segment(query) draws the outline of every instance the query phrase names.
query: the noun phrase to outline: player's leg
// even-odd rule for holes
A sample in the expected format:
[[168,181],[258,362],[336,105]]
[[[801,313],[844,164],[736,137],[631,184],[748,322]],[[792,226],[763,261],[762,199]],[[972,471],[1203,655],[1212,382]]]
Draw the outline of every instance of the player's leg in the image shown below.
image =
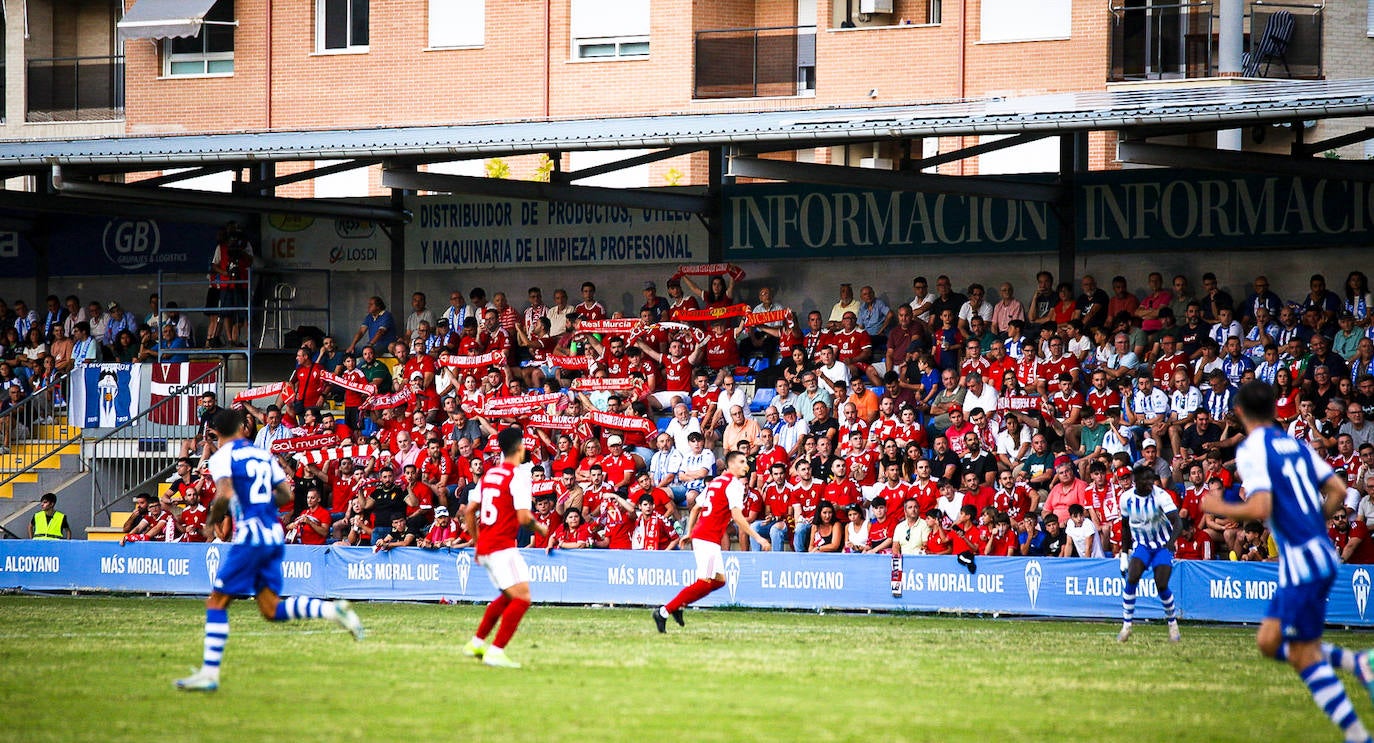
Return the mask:
[[1131,635],[1136,604],[1136,595],[1139,582],[1146,568],[1146,558],[1149,551],[1138,546],[1130,558],[1127,571],[1126,580],[1122,595],[1123,623],[1118,635],[1118,642],[1126,642]]
[[670,616],[681,626],[685,626],[683,611],[684,607],[704,598],[714,591],[725,585],[724,564],[719,545],[693,539],[692,546],[697,568],[697,580],[684,588],[669,602],[653,612],[653,618],[660,633],[666,633],[666,621]]
[[284,549],[281,545],[265,548],[263,559],[255,579],[255,597],[260,613],[266,620],[279,622],[312,619],[326,619],[337,623],[352,634],[355,640],[361,641],[364,636],[363,626],[347,600],[332,601],[302,596],[280,597],[283,582],[281,563]]
[[176,680],[175,688],[188,691],[215,691],[218,687],[220,666],[229,630],[227,609],[232,600],[231,596],[213,590],[206,602],[206,615],[204,636],[202,668],[187,678]]
[[[509,549],[478,557],[479,563],[486,568],[493,583],[501,593],[487,608],[476,632],[462,650],[465,655],[482,659],[488,665],[503,667],[519,667],[518,663],[510,660],[505,656],[504,648],[513,635],[531,602],[528,568],[517,549]],[[499,630],[489,645],[486,638],[499,624]]]
[[804,553],[809,550],[811,529],[812,525],[810,521],[800,520],[795,527],[793,537],[793,550],[797,553]]
[[1181,639],[1178,626],[1175,599],[1169,587],[1169,582],[1172,570],[1171,561],[1167,550],[1160,550],[1163,554],[1162,564],[1154,566],[1154,577],[1159,597],[1163,606],[1169,630],[1169,640],[1176,643]]
[[504,667],[519,667],[519,664],[506,658],[504,649],[515,633],[523,617],[531,605],[531,596],[528,582],[521,582],[512,586],[502,593],[507,600],[506,605],[501,614],[499,626],[494,639],[484,653],[483,662],[489,665]]

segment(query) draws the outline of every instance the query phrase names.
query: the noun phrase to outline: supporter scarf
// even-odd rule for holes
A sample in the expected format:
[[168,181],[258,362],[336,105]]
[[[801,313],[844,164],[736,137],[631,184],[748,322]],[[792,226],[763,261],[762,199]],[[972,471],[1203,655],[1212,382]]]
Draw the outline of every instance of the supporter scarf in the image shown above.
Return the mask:
[[478,355],[450,355],[441,357],[438,362],[440,366],[455,368],[481,368],[496,365],[505,365],[505,353],[501,351],[492,351]]
[[636,381],[629,378],[584,378],[575,379],[572,384],[572,389],[584,392],[602,392],[617,391],[633,389],[636,385]]
[[295,453],[330,447],[338,446],[338,438],[333,432],[313,435],[288,438],[279,438],[271,443],[270,448],[271,453]]
[[1345,302],[1345,308],[1358,320],[1364,320],[1367,314],[1367,309],[1365,295],[1362,293],[1356,297],[1354,302]]
[[306,464],[317,466],[329,461],[344,459],[353,459],[370,458],[376,456],[376,448],[370,445],[352,445],[343,447],[323,448],[317,448],[297,454],[296,458]]
[[680,312],[676,315],[677,319],[689,322],[705,322],[745,316],[750,312],[747,304],[737,304],[728,307],[692,310]]
[[580,370],[585,371],[589,369],[590,358],[586,356],[574,355],[561,355],[556,354],[548,356],[548,360],[550,364],[558,368],[568,370]]
[[283,403],[290,401],[294,398],[293,386],[288,382],[278,382],[245,390],[236,395],[233,402],[238,403],[270,397],[280,396]]
[[559,392],[538,395],[502,397],[489,399],[480,413],[485,417],[512,417],[542,411],[548,404],[556,404],[564,398]]
[[715,263],[713,264],[679,265],[672,278],[680,278],[684,276],[709,276],[721,274],[729,274],[734,281],[741,281],[745,275],[744,271],[737,265],[725,263]]
[[372,396],[360,406],[361,410],[393,408],[407,405],[415,399],[414,391],[408,385],[399,392]]
[[531,497],[537,498],[538,497],[553,495],[554,493],[557,480],[547,479],[531,483]]
[[366,395],[371,395],[376,393],[376,385],[363,382],[359,382],[327,372],[319,372],[319,378],[325,382],[349,391],[360,393]]
[[756,313],[751,313],[745,316],[744,326],[752,326],[787,320],[791,311],[785,308],[775,310]]
[[704,331],[681,322],[666,321],[647,326],[640,326],[630,333],[628,343],[634,343],[650,330],[659,329],[668,331],[670,338],[679,337],[694,347],[705,340],[706,336]]
[[1040,405],[1040,397],[1032,395],[1011,395],[1009,396],[999,397],[997,401],[997,411],[1020,411],[1037,410]]
[[536,414],[526,417],[525,425],[532,428],[539,428],[549,430],[571,431],[576,427],[580,419],[576,416],[559,416],[540,414]]
[[641,324],[638,318],[618,318],[616,319],[607,319],[578,321],[577,332],[582,333],[602,334],[611,333],[626,333],[632,331]]
[[592,411],[584,417],[592,423],[601,427],[627,431],[638,431],[648,435],[656,430],[652,422],[646,419],[633,416],[615,414],[599,411]]

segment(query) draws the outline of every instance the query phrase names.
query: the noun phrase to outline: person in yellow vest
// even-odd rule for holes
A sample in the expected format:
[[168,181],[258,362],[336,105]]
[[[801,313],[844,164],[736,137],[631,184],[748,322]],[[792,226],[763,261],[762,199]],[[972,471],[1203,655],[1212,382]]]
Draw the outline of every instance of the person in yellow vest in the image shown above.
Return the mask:
[[41,510],[35,513],[29,526],[29,539],[71,539],[71,530],[64,513],[56,511],[56,496],[52,493],[47,493],[40,497]]

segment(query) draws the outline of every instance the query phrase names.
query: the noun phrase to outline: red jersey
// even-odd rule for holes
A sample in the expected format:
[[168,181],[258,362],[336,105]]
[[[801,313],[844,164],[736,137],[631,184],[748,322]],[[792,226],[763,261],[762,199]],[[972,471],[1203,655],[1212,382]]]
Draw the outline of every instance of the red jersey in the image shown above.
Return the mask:
[[764,504],[769,514],[776,518],[790,520],[790,493],[787,485],[780,486],[775,483],[769,482],[763,487],[762,494]]
[[312,509],[306,510],[301,514],[309,520],[326,527],[326,534],[322,535],[308,526],[300,527],[298,534],[300,543],[304,545],[325,545],[328,537],[328,529],[332,522],[328,511],[320,505]]
[[516,467],[503,462],[487,470],[477,488],[477,495],[480,503],[478,532],[475,553],[480,556],[517,547],[517,534],[520,526],[516,511],[531,509],[531,480],[528,466]]
[[204,505],[196,504],[183,510],[179,517],[184,531],[181,542],[203,542],[207,541],[203,533],[203,528],[208,519],[208,510]]
[[992,505],[998,511],[1006,514],[1014,522],[1021,521],[1030,507],[1032,487],[1026,482],[1015,482],[1010,492],[999,489],[994,492]]
[[861,494],[857,485],[852,480],[846,479],[841,481],[828,483],[824,487],[824,499],[833,505],[837,513],[841,512],[849,506],[858,503],[861,499]]
[[1153,366],[1152,373],[1156,385],[1166,390],[1171,389],[1172,376],[1174,369],[1181,367],[1188,371],[1188,361],[1184,354],[1179,351],[1173,354],[1160,357]]
[[1002,387],[1006,371],[1015,371],[1017,365],[1015,360],[1007,356],[1003,356],[995,361],[990,361],[986,370],[986,374],[985,381],[989,382],[1000,394]]
[[889,514],[887,519],[883,521],[878,521],[874,520],[869,522],[869,547],[874,547],[891,538],[894,530],[899,523],[899,519]]
[[446,486],[457,485],[457,472],[453,461],[446,452],[441,449],[439,459],[435,460],[427,456],[420,463],[421,477],[427,481],[437,483],[447,476]]
[[984,484],[973,491],[965,492],[962,505],[970,505],[974,506],[980,515],[985,507],[994,506],[995,496],[993,489]]
[[755,471],[759,473],[769,473],[773,464],[778,463],[786,465],[788,462],[787,451],[781,447],[775,444],[772,450],[764,452],[760,452],[756,458]]
[[592,301],[579,303],[574,309],[580,320],[599,320],[604,319],[608,316],[605,309],[598,301]]
[[291,380],[296,399],[301,401],[306,408],[319,406],[323,389],[323,384],[319,376],[320,368],[314,364],[299,365],[294,371]]
[[831,339],[837,349],[837,358],[842,362],[848,362],[859,356],[866,350],[871,349],[872,345],[870,334],[858,327],[850,331],[841,330],[833,333]]
[[990,550],[985,553],[991,556],[1015,556],[1019,555],[1019,546],[1018,537],[1015,531],[1009,529],[1000,537],[991,534],[987,541],[991,546]]
[[681,322],[681,313],[699,309],[699,305],[695,297],[684,297],[676,303],[671,303],[665,319],[668,320]]
[[818,349],[830,345],[834,345],[835,339],[832,333],[823,331],[806,334],[801,342],[809,357],[814,358],[817,356]]
[[1069,373],[1078,368],[1076,359],[1072,355],[1065,354],[1056,359],[1047,359],[1039,362],[1039,375],[1041,379],[1050,382],[1055,382],[1061,373]]
[[712,369],[722,369],[731,368],[739,364],[739,355],[737,341],[728,331],[721,334],[709,334],[706,341],[705,360],[706,365]]
[[877,470],[878,454],[873,451],[868,450],[847,454],[843,459],[851,479],[855,480],[858,484],[866,486],[876,483],[878,474]]
[[922,516],[931,508],[935,508],[939,495],[937,482],[932,479],[922,483],[918,480],[907,485],[908,497],[916,497],[919,511]]
[[[353,408],[360,407],[367,397],[364,394],[348,389],[344,389],[344,404],[346,408]],[[344,379],[357,384],[367,384],[369,383],[365,374],[361,370],[356,369],[343,371],[339,376]]]
[[684,392],[691,389],[692,363],[687,357],[674,357],[664,354],[661,360],[662,373],[659,380],[660,391],[675,392]]
[[1178,540],[1174,559],[1203,560],[1212,560],[1212,542],[1210,537],[1205,531],[1197,530],[1191,540],[1186,540],[1182,538]]
[[871,442],[882,442],[887,440],[896,438],[896,433],[901,425],[897,419],[893,418],[880,418],[871,424],[868,440]]
[[[411,379],[417,373],[423,376],[428,375],[432,375],[437,371],[433,357],[426,354],[411,356],[405,361],[403,378],[407,380]],[[431,380],[427,387],[433,388],[433,381]]]
[[1092,412],[1099,423],[1107,421],[1106,411],[1110,408],[1120,408],[1122,403],[1119,393],[1110,388],[1100,391],[1095,388],[1088,390],[1086,398],[1086,405]]
[[635,460],[631,455],[623,453],[618,458],[611,454],[603,455],[599,461],[605,475],[606,481],[613,486],[620,486],[627,475],[635,471]]
[[[1185,486],[1181,500],[1177,505],[1188,512],[1188,518],[1196,524],[1200,521],[1202,514],[1200,503],[1202,499],[1206,494],[1208,489],[1205,484],[1195,487],[1190,484]],[[1173,495],[1173,491],[1169,490],[1170,494]]]
[[632,533],[635,527],[635,519],[633,515],[626,513],[617,503],[612,503],[605,509],[604,518],[605,535],[608,541],[607,548],[612,549],[632,549]]
[[704,494],[698,498],[700,508],[695,526],[691,534],[692,539],[718,544],[723,540],[726,528],[732,519],[732,509],[742,508],[745,488],[743,481],[730,474],[726,473],[711,480]]
[[623,378],[628,376],[631,370],[632,363],[632,359],[624,354],[617,356],[613,355],[609,350],[603,356],[600,363],[606,368],[608,377],[617,378]]
[[977,373],[982,377],[991,381],[987,373],[991,363],[981,356],[971,358],[967,358],[960,364],[959,373],[961,378],[967,377],[970,373]]
[[902,514],[902,503],[910,494],[910,489],[908,485],[899,481],[894,486],[885,482],[875,491],[874,498],[882,498],[887,505],[887,514]]
[[1081,408],[1085,403],[1083,396],[1076,391],[1071,389],[1067,395],[1060,392],[1056,392],[1050,395],[1050,401],[1054,409],[1056,417],[1062,422],[1068,419],[1075,408]]

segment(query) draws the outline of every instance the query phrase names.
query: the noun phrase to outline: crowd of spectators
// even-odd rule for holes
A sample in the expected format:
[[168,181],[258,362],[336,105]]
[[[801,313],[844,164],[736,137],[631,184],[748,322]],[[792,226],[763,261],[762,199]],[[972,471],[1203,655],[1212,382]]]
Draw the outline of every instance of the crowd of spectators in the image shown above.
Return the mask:
[[[303,543],[345,542],[378,548],[462,546],[471,541],[456,515],[492,460],[494,433],[521,424],[537,477],[536,517],[551,528],[539,547],[672,549],[680,542],[686,513],[730,450],[745,451],[751,464],[745,513],[776,550],[926,554],[1103,556],[1120,548],[1119,494],[1140,461],[1155,469],[1182,511],[1179,558],[1271,560],[1275,552],[1263,523],[1238,524],[1198,511],[1208,490],[1241,490],[1232,462],[1243,433],[1230,405],[1237,387],[1254,378],[1277,387],[1281,423],[1327,458],[1350,486],[1346,510],[1331,520],[1331,536],[1347,562],[1374,562],[1374,423],[1374,302],[1363,273],[1352,271],[1338,293],[1315,274],[1304,297],[1279,298],[1260,275],[1239,301],[1205,273],[1196,293],[1187,277],[1151,273],[1139,293],[1118,275],[1107,290],[1085,275],[1076,289],[1041,271],[1025,304],[1008,281],[997,286],[995,299],[977,282],[958,292],[948,276],[914,278],[910,298],[890,308],[872,287],[842,284],[834,306],[798,315],[766,285],[751,304],[737,292],[737,266],[684,266],[666,282],[666,297],[649,281],[636,317],[606,311],[592,282],[581,283],[577,305],[564,290],[529,289],[521,309],[504,292],[454,291],[440,310],[417,291],[402,319],[375,296],[349,343],[306,341],[279,399],[242,398],[264,446],[298,439],[324,454],[313,459],[281,449],[298,498],[282,510],[285,526]],[[129,529],[157,533],[170,504],[197,507],[213,494],[196,459],[214,449],[208,441],[184,461],[162,516],[140,511]],[[162,538],[200,531],[173,525]]]

